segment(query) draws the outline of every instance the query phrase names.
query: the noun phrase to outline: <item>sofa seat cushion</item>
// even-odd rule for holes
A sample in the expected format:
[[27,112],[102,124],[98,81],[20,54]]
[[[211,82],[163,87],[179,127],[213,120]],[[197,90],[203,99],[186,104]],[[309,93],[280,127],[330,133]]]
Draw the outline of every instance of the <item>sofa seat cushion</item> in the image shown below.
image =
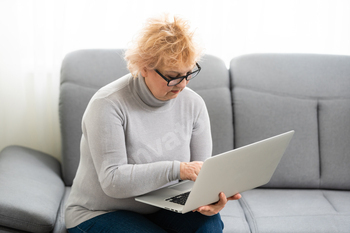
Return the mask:
[[[50,232],[53,230],[57,214],[64,191],[64,185],[60,176],[60,164],[56,159],[44,153],[31,149],[18,146],[11,146],[5,148],[0,154],[0,225],[7,229],[11,229],[15,232],[27,231],[28,232]],[[6,232],[11,230],[3,230]]]
[[305,232],[309,233],[314,232],[323,233],[349,232],[350,226],[350,191],[311,190],[273,189],[255,189],[243,193],[240,202],[246,214],[252,232]]
[[249,225],[248,224],[245,217],[244,212],[239,202],[237,201],[229,201],[226,205],[225,207],[220,213],[222,220],[224,223],[224,233],[231,233],[229,232],[236,233],[250,233]]
[[53,230],[52,233],[67,233],[65,222],[65,209],[69,195],[71,191],[71,186],[66,186],[65,189],[64,195],[60,204],[60,207],[57,216],[55,225]]

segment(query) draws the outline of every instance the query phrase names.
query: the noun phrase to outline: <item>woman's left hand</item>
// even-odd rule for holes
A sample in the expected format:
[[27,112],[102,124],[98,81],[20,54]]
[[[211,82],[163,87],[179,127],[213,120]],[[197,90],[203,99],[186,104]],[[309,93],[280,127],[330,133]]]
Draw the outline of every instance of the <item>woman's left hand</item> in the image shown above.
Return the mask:
[[225,206],[228,201],[231,200],[237,200],[241,198],[241,194],[236,194],[231,197],[227,198],[223,192],[222,191],[219,195],[219,199],[220,198],[218,202],[214,204],[203,206],[200,207],[192,211],[194,212],[196,211],[201,213],[202,214],[207,216],[211,216],[216,214],[220,212]]

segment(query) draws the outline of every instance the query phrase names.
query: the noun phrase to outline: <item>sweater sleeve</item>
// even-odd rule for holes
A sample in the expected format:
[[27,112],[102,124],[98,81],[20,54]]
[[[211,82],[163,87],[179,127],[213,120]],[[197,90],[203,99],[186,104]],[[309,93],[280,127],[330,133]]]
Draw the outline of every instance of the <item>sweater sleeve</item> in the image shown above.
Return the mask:
[[203,99],[202,102],[202,107],[195,122],[194,122],[191,139],[190,145],[191,153],[191,161],[203,161],[210,157],[212,154],[212,141],[210,123],[208,112],[206,106]]
[[106,195],[115,198],[128,198],[146,193],[156,189],[174,180],[179,179],[179,173],[180,161],[162,161],[144,164],[128,164],[127,152],[125,142],[125,136],[123,126],[124,120],[121,112],[119,112],[112,102],[107,99],[101,98],[92,101],[89,105],[83,118],[83,136],[86,139],[95,169],[102,189]]

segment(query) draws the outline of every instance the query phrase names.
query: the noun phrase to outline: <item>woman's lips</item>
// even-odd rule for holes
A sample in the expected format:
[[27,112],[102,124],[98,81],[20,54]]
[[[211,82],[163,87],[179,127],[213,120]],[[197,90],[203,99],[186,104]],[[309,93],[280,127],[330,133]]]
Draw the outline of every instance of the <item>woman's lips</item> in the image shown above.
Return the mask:
[[179,93],[181,91],[179,90],[172,90],[171,92],[175,94]]

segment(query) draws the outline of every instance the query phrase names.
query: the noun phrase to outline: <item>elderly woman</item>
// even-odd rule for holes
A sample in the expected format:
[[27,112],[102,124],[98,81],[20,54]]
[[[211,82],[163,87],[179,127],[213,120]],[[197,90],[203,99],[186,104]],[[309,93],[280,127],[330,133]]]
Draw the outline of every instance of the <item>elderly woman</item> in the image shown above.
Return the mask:
[[240,199],[240,194],[228,198],[222,193],[218,194],[221,199],[215,204],[201,207],[186,214],[178,214],[134,201],[134,197],[154,190],[177,180],[195,180],[205,159],[211,156],[212,146],[209,118],[205,104],[201,97],[185,86],[200,73],[201,68],[198,62],[201,52],[195,44],[187,22],[175,16],[172,22],[165,17],[149,20],[132,47],[127,51],[125,56],[131,73],[124,76],[102,88],[93,96],[85,111],[82,122],[81,154],[79,167],[73,183],[66,210],[66,226],[70,233],[83,232],[222,232],[223,226],[219,212],[229,200]]

